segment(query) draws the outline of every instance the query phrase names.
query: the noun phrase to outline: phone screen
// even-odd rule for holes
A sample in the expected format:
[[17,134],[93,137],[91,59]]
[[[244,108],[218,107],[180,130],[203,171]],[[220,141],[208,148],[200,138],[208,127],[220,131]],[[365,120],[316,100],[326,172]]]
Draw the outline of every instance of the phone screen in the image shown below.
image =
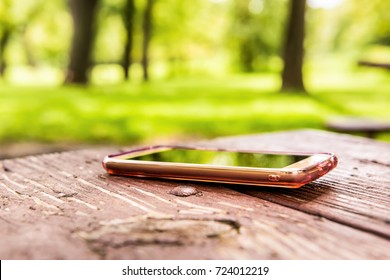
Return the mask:
[[251,153],[247,152],[220,151],[208,150],[180,149],[171,149],[169,150],[165,150],[128,158],[126,159],[145,161],[166,162],[202,164],[221,166],[249,167],[268,168],[282,168],[307,158],[309,156],[296,155]]

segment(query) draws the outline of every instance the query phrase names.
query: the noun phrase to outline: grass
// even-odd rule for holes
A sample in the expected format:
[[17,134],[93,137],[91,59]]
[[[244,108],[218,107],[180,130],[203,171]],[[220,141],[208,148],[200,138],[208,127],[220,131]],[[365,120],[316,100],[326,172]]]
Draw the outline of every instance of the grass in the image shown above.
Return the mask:
[[[234,75],[223,78],[188,78],[156,81],[145,84],[136,82],[102,86],[95,85],[90,87],[22,86],[0,84],[0,143],[23,141],[67,143],[89,143],[131,144],[142,141],[156,141],[156,139],[190,139],[301,128],[323,128],[325,120],[337,116],[360,116],[390,120],[390,74],[380,70],[329,71],[325,68],[316,72],[308,69],[307,82],[310,93],[307,97],[300,94],[278,93],[279,79],[276,74]],[[381,139],[390,140],[389,135],[383,135]]]

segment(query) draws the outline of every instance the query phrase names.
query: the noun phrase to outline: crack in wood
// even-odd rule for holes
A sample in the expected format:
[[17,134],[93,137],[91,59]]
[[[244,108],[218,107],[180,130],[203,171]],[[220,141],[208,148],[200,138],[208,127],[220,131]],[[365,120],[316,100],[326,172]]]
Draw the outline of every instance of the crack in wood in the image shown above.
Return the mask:
[[382,162],[379,161],[374,159],[374,160],[365,159],[361,159],[360,158],[359,163],[366,164],[372,164],[388,167],[390,167],[390,164]]
[[[386,240],[390,240],[390,233],[385,233],[362,226],[358,223],[350,222],[343,220],[345,219],[335,217],[320,213],[313,212],[309,209],[306,209],[302,207],[298,207],[294,205],[285,203],[280,203],[280,201],[275,199],[269,199],[265,197],[260,198],[263,199],[295,210],[317,217],[341,224],[342,225],[346,226],[368,233],[375,235]],[[375,220],[383,221],[383,220],[380,220],[374,216],[366,214],[350,209],[346,209],[342,207],[334,207],[341,210],[360,216],[369,218]],[[390,223],[389,219],[384,221],[386,224]]]
[[58,194],[58,198],[69,198],[77,196],[78,193],[77,192],[69,193],[65,193],[59,192]]
[[227,238],[228,239],[240,234],[240,230],[241,226],[239,222],[229,219],[200,219],[169,217],[156,217],[143,215],[124,220],[115,220],[102,223],[89,231],[78,230],[73,234],[86,241],[89,248],[103,259],[108,248],[117,249],[130,246],[134,247],[151,246],[187,246],[204,244],[213,240],[217,240],[221,241]]

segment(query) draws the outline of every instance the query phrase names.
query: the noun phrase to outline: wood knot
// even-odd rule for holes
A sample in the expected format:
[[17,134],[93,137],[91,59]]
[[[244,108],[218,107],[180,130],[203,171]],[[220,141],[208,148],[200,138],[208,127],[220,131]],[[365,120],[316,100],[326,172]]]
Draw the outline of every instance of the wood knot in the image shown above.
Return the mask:
[[1,163],[2,169],[6,172],[14,172],[3,163],[2,165]]
[[170,194],[181,197],[187,197],[192,195],[201,196],[202,196],[202,192],[197,190],[195,187],[188,186],[184,185],[181,185],[174,188],[168,192]]

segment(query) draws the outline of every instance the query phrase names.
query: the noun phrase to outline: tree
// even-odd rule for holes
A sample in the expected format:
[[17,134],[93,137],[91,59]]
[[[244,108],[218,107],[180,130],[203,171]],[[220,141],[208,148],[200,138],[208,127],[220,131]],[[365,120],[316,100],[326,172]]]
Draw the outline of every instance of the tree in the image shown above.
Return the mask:
[[151,37],[152,27],[152,12],[153,8],[154,0],[147,0],[147,1],[143,16],[143,32],[142,53],[142,58],[143,78],[146,82],[149,78],[149,49]]
[[1,77],[4,73],[7,65],[5,57],[5,49],[8,44],[10,37],[12,31],[10,30],[12,29],[7,26],[3,26],[3,30],[0,37],[0,75]]
[[129,69],[132,63],[132,53],[134,37],[135,13],[136,12],[135,1],[133,0],[126,0],[123,11],[122,16],[126,34],[125,45],[122,61],[121,63],[124,73],[125,80],[129,79]]
[[10,12],[13,7],[13,1],[8,0],[4,0],[4,1],[0,7],[0,21],[0,75],[1,77],[4,73],[6,69],[7,65],[7,63],[5,55],[5,50],[10,40],[11,36],[15,29],[16,25],[13,21],[13,19],[11,15],[10,17]]
[[72,15],[74,28],[74,32],[72,40],[72,44],[70,54],[70,60],[66,79],[66,83],[84,84],[88,83],[88,72],[90,64],[92,47],[94,38],[94,23],[96,15],[96,12],[99,0],[69,0],[70,10]]
[[306,0],[290,0],[290,12],[287,24],[283,58],[284,62],[284,66],[282,74],[282,91],[300,91],[305,92],[305,89],[303,81],[302,69],[304,54],[305,21]]
[[[16,37],[24,36],[27,28],[32,22],[40,16],[43,4],[43,1],[38,1],[23,3],[19,2],[15,0],[3,0],[0,4],[0,76],[3,75],[8,65],[5,52],[11,40],[11,38]],[[32,57],[33,57],[28,45],[26,43],[24,47],[26,51],[27,57],[29,64],[34,65]]]
[[[209,67],[211,63],[210,56],[214,59],[223,52],[226,46],[225,41],[225,29],[230,20],[230,1],[216,1],[194,0],[189,1],[175,0],[166,0],[162,1],[155,1],[153,8],[153,32],[152,30],[154,59],[167,62],[167,74],[172,77],[179,75],[188,75],[194,71],[214,71]],[[205,59],[208,63],[202,63]]]
[[250,23],[253,21],[252,16],[248,8],[249,1],[236,0],[234,3],[235,20],[233,22],[236,27],[235,29],[237,34],[234,41],[238,43],[238,61],[241,68],[244,72],[253,72],[253,62],[258,52],[258,49],[254,49],[253,46],[257,46],[256,37],[251,34],[253,29]]
[[281,19],[285,17],[285,5],[284,1],[276,0],[235,0],[232,5],[233,13],[232,27],[229,33],[229,40],[236,54],[238,65],[243,72],[251,72],[268,69],[270,58],[280,55],[280,42],[282,38],[284,23]]

